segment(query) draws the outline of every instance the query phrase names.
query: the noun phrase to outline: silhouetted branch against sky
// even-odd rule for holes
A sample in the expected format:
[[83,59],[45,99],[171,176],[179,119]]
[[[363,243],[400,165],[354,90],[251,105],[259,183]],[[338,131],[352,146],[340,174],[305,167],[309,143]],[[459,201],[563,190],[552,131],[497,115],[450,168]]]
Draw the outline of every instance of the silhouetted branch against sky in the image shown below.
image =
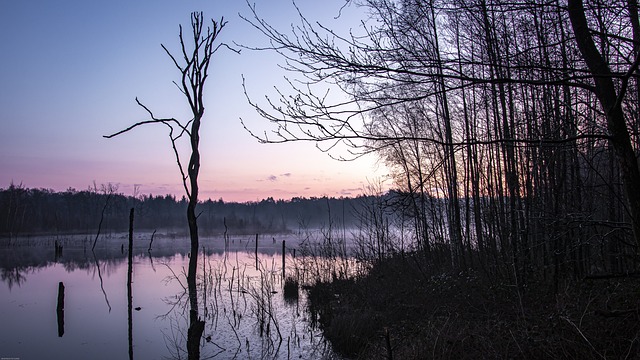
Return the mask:
[[[423,15],[412,15],[396,3],[385,1],[347,1],[370,10],[370,18],[343,35],[318,22],[312,22],[297,8],[298,20],[286,30],[282,30],[262,17],[254,5],[249,4],[251,17],[241,17],[268,40],[269,46],[245,47],[255,51],[269,51],[280,55],[282,68],[289,72],[294,80],[287,78],[288,89],[274,88],[273,95],[265,94],[262,102],[251,93],[243,77],[243,88],[248,102],[259,115],[275,126],[270,130],[256,132],[241,119],[243,126],[254,138],[263,143],[283,143],[300,141],[321,143],[328,142],[332,145],[318,147],[326,151],[335,149],[338,144],[346,145],[347,153],[357,156],[369,153],[394,141],[417,140],[435,144],[455,146],[502,143],[529,146],[570,143],[582,139],[608,139],[607,133],[583,133],[561,139],[543,138],[466,138],[451,142],[426,136],[395,136],[383,130],[377,133],[366,125],[377,112],[395,108],[404,104],[428,101],[447,95],[452,96],[463,91],[498,85],[515,85],[531,87],[564,86],[593,91],[592,74],[578,64],[571,64],[571,68],[560,68],[555,65],[519,62],[519,58],[538,50],[538,45],[522,49],[519,54],[496,64],[485,58],[474,59],[455,51],[450,41],[441,47],[449,49],[438,59],[419,43],[422,39],[409,39],[411,32],[417,38],[425,36],[410,17]],[[451,2],[445,2],[437,9],[444,18],[448,12],[457,10]],[[613,71],[611,76],[625,80],[634,72]],[[493,67],[492,73],[462,70]],[[345,158],[341,150],[336,157]]]
[[[130,131],[142,125],[155,124],[165,124],[168,128],[168,133],[174,155],[181,174],[182,183],[187,197],[197,196],[197,177],[199,169],[199,153],[194,158],[193,154],[198,152],[200,122],[205,111],[203,96],[205,85],[208,75],[209,65],[213,55],[221,46],[225,46],[229,49],[234,49],[224,44],[214,44],[221,30],[226,26],[227,22],[222,18],[217,22],[211,19],[211,25],[206,27],[206,33],[203,32],[204,24],[203,12],[193,12],[191,16],[192,39],[185,40],[182,25],[179,26],[179,39],[181,51],[181,59],[179,60],[169,51],[165,45],[161,44],[162,48],[181,74],[180,84],[174,82],[188,103],[193,117],[185,123],[173,118],[157,118],[148,106],[136,99],[136,103],[146,111],[150,119],[138,122],[120,131],[103,137],[112,138]],[[177,142],[185,133],[190,140],[192,155],[186,172],[178,150]],[[193,49],[189,49],[188,42],[192,43]],[[186,181],[191,177],[196,177],[190,182]],[[179,130],[176,135],[174,125]]]
[[[174,129],[172,139],[191,128],[191,105],[198,101],[197,94],[189,105],[183,85],[184,56],[193,54],[192,34],[187,22],[194,5],[183,2],[124,1],[88,2],[73,0],[58,3],[42,0],[31,0],[27,2],[1,2],[0,7],[0,37],[7,51],[0,61],[0,117],[4,125],[0,137],[0,183],[21,182],[29,186],[64,190],[69,187],[83,188],[94,180],[100,183],[117,183],[124,192],[131,192],[137,183],[143,193],[182,194],[184,190],[171,161],[175,151],[166,142],[170,122]],[[347,165],[336,162],[310,145],[292,143],[280,146],[262,146],[243,129],[239,116],[255,130],[266,124],[246,101],[242,86],[242,74],[254,94],[271,94],[273,86],[281,83],[283,71],[273,53],[244,51],[239,55],[227,50],[241,49],[235,43],[259,46],[268,44],[252,26],[240,19],[239,14],[250,15],[251,11],[246,2],[222,0],[199,3],[197,8],[219,20],[222,16],[225,26],[213,48],[216,55],[210,64],[202,100],[208,104],[207,114],[216,120],[203,122],[201,149],[207,156],[201,170],[204,196],[239,201],[255,200],[271,196],[286,199],[298,196],[337,196],[362,185],[365,175],[378,171],[374,157],[369,157]],[[350,23],[357,24],[360,11],[338,0],[317,1],[301,0],[296,3],[301,11],[341,28]],[[272,23],[286,25],[298,14],[291,0],[260,0],[255,2],[256,9]],[[132,136],[117,136],[114,140],[96,141],[97,137],[114,134],[141,122],[133,128],[154,123],[154,119],[167,121],[163,126],[150,126]],[[295,174],[277,183],[258,182],[273,172]],[[207,26],[213,34],[212,22],[207,19],[202,24],[202,38],[207,36]],[[178,149],[184,160],[189,143],[182,138]],[[179,41],[179,23],[185,43],[184,53]],[[132,101],[136,96],[147,109]],[[341,10],[341,19],[334,20]]]

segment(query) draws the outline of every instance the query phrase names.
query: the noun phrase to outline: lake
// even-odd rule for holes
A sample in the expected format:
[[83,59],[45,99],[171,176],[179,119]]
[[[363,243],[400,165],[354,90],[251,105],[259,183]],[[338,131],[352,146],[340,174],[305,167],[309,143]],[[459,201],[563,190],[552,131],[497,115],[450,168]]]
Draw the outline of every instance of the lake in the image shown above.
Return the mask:
[[[186,289],[186,273],[189,260],[188,239],[170,235],[156,236],[149,252],[150,234],[136,234],[132,253],[131,298],[128,289],[128,256],[126,235],[113,234],[97,239],[95,251],[90,251],[94,240],[91,236],[47,236],[4,240],[0,249],[0,267],[2,279],[0,283],[0,358],[33,359],[51,358],[68,359],[82,358],[93,359],[186,359],[187,332],[189,321],[189,299]],[[285,239],[285,274],[302,283],[309,274],[336,271],[334,259],[330,263],[299,253],[294,259],[294,253],[308,237],[289,235],[260,235],[257,254],[255,250],[255,235],[228,237],[201,238],[202,249],[198,261],[198,293],[199,315],[205,322],[205,329],[200,342],[201,359],[338,359],[318,329],[312,325],[306,305],[306,292],[297,286],[285,296],[284,288],[282,243]],[[57,310],[59,298],[63,300],[63,309]],[[56,251],[55,243],[63,247],[61,251]]]

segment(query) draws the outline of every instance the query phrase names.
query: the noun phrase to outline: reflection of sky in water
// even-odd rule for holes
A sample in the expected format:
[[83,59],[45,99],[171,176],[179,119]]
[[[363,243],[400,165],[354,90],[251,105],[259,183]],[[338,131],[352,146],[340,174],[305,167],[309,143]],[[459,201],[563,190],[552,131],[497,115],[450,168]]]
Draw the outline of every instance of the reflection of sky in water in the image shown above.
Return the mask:
[[[79,266],[70,266],[50,261],[45,265],[25,268],[20,272],[24,277],[20,284],[0,281],[0,357],[17,357],[22,359],[63,358],[119,359],[128,357],[127,302],[127,262],[122,258],[109,261],[100,260],[100,271],[108,303],[101,289],[99,275],[94,262]],[[141,307],[141,311],[133,311],[133,330],[134,358],[157,359],[175,356],[175,348],[186,349],[187,313],[184,306],[185,297],[175,308],[171,305],[183,292],[181,284],[175,280],[168,281],[173,271],[186,286],[183,272],[187,267],[189,257],[179,254],[168,257],[151,259],[147,256],[139,255],[134,258],[133,273],[133,308]],[[247,281],[239,283],[244,293],[239,290],[235,279],[233,293],[236,312],[243,315],[241,319],[234,319],[229,296],[229,280],[233,273],[238,274],[238,268],[254,281],[257,277],[254,254],[243,252],[230,252],[225,262],[224,255],[213,253],[205,257],[206,270],[223,279],[218,293],[207,292],[207,305],[209,309],[204,336],[211,336],[211,342],[202,342],[202,358],[213,355],[222,359],[247,357],[247,340],[252,358],[261,358],[269,348],[272,353],[278,344],[274,329],[271,338],[276,338],[275,345],[260,337],[255,314],[256,306],[251,294],[261,287]],[[291,351],[291,358],[323,358],[324,347],[318,333],[314,331],[311,342],[302,296],[299,305],[285,305],[280,277],[274,276],[272,300],[283,339],[279,354],[271,354],[268,358],[287,358],[287,343]],[[58,337],[57,329],[56,304],[59,281],[65,284],[64,337]],[[279,269],[281,256],[261,254],[260,259],[265,269]],[[198,300],[202,304],[202,286]]]

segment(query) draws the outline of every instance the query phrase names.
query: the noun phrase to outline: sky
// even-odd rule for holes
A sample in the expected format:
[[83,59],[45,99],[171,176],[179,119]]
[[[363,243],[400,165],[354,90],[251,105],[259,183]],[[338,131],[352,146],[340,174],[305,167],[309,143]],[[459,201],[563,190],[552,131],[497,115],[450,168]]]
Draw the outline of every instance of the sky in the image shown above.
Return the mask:
[[[247,2],[239,0],[121,0],[99,1],[73,0],[0,0],[0,175],[0,189],[15,183],[31,188],[45,188],[60,191],[72,188],[83,190],[94,184],[117,184],[119,192],[132,196],[136,187],[144,194],[183,196],[184,191],[166,130],[163,126],[146,126],[112,139],[102,137],[148,118],[146,112],[135,103],[136,96],[159,117],[189,118],[185,100],[172,82],[180,75],[159,44],[176,51],[178,44],[178,24],[188,29],[191,11],[203,11],[206,18],[223,19],[228,22],[220,36],[219,41],[260,47],[267,44],[266,39],[237,15],[250,16]],[[240,54],[224,50],[217,52],[212,62],[205,95],[206,112],[200,134],[202,165],[199,179],[201,200],[223,198],[227,201],[254,201],[269,197],[281,199],[303,196],[357,196],[368,183],[385,178],[386,170],[372,154],[349,162],[336,161],[317,149],[314,143],[260,144],[243,129],[240,118],[255,132],[274,128],[247,103],[242,87],[243,75],[252,98],[263,102],[264,95],[275,95],[274,87],[286,89],[280,57],[272,53],[243,49]],[[297,0],[297,4],[304,14],[332,28],[347,30],[359,24],[359,10],[351,5],[341,10],[346,0]],[[286,32],[297,19],[292,0],[252,0],[259,14],[277,28]]]

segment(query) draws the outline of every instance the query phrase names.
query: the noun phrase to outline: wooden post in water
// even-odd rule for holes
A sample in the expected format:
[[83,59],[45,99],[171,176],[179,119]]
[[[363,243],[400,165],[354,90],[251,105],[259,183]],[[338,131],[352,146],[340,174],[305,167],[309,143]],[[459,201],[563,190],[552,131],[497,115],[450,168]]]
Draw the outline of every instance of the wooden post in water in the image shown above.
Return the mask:
[[59,257],[62,257],[62,252],[63,248],[62,244],[55,240],[55,245],[54,243],[55,250],[54,261],[56,261],[57,262]]
[[255,248],[256,266],[256,270],[259,270],[258,255],[258,234],[256,234],[255,241]]
[[58,335],[61,338],[64,334],[64,296],[65,288],[63,282],[59,282],[58,290],[57,305],[56,311],[57,315]]
[[58,291],[57,306],[57,310],[64,310],[64,301],[65,287],[63,283],[64,282],[59,282]]
[[223,235],[225,244],[225,253],[228,252],[229,248],[229,243],[228,230],[226,222],[226,217],[223,217],[223,223],[225,230]]
[[134,208],[130,208],[129,224],[128,263],[127,289],[128,307],[128,335],[129,355],[129,359],[132,360],[133,358],[133,349],[132,326],[132,263],[133,241],[133,232],[134,212]]
[[285,277],[285,264],[286,258],[285,260],[286,249],[285,245],[286,241],[284,239],[282,242],[282,274],[283,280]]

